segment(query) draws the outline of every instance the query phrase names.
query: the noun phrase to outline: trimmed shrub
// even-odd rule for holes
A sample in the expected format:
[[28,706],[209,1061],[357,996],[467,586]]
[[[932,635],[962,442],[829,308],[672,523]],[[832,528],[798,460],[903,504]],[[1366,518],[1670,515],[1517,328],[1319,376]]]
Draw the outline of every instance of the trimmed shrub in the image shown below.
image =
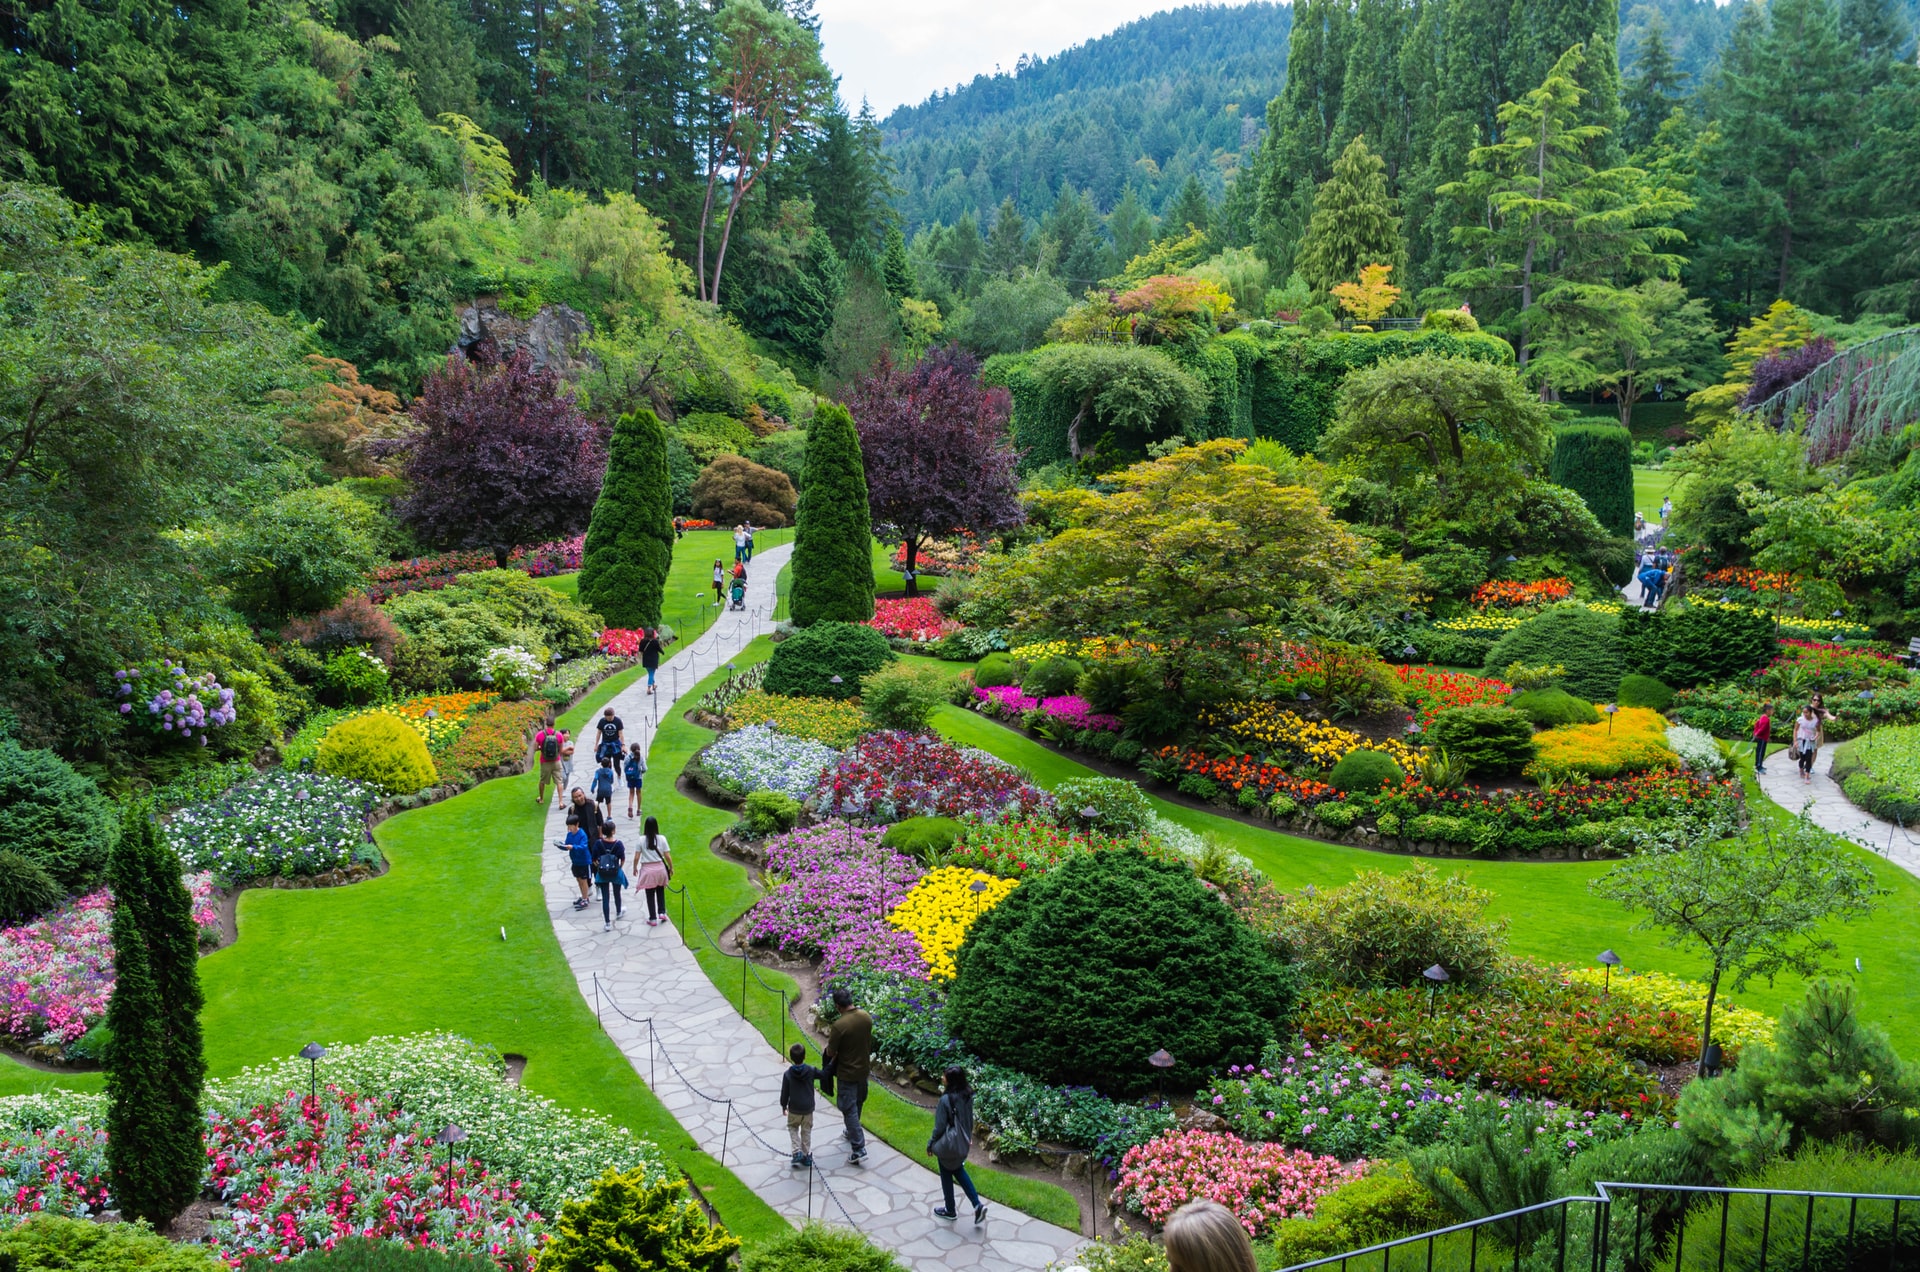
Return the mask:
[[354,647],[365,647],[391,667],[400,638],[388,615],[365,594],[361,593],[348,596],[329,609],[307,617],[293,619],[282,632],[283,639],[295,642],[323,657]]
[[720,455],[702,470],[691,491],[693,515],[724,525],[750,522],[757,527],[790,525],[794,514],[797,497],[791,482],[783,472],[759,465],[739,455]]
[[982,688],[991,688],[1018,684],[1020,680],[1017,665],[1007,653],[992,653],[983,658],[973,669],[973,683]]
[[1852,803],[1874,815],[1907,826],[1920,825],[1920,781],[1913,776],[1920,773],[1920,726],[1886,727],[1836,747],[1830,773]]
[[1291,970],[1271,957],[1251,928],[1212,898],[1187,865],[1155,860],[1131,847],[1075,856],[1045,875],[1027,880],[975,923],[957,954],[957,975],[948,993],[948,1024],[979,1056],[1057,1084],[1090,1085],[1114,1095],[1140,1094],[1157,1084],[1146,1057],[1163,1048],[1175,1058],[1165,1080],[1190,1089],[1227,1064],[1253,1063],[1277,1030],[1284,1030],[1294,996]]
[[673,433],[683,439],[698,438],[711,439],[732,451],[742,453],[759,442],[758,436],[742,421],[717,412],[694,412],[681,417],[673,423]]
[[1085,669],[1081,663],[1072,658],[1056,656],[1041,659],[1030,667],[1020,682],[1022,692],[1031,697],[1046,698],[1074,693],[1078,681]]
[[890,826],[881,840],[881,844],[928,864],[949,851],[964,828],[961,822],[953,818],[937,816],[920,816],[907,818]]
[[115,806],[101,794],[96,785],[51,750],[25,749],[10,739],[0,738],[0,850],[10,850],[36,865],[68,892],[84,891],[101,876],[117,834]]
[[1514,661],[1530,665],[1562,665],[1568,670],[1562,687],[1574,695],[1592,701],[1602,701],[1614,691],[1625,668],[1620,648],[1619,619],[1573,603],[1549,609],[1502,635],[1490,648],[1483,663],[1486,674],[1498,675]]
[[861,708],[878,729],[924,730],[930,716],[946,700],[946,677],[936,668],[914,665],[894,664],[870,673],[860,681]]
[[1454,1220],[1425,1187],[1415,1180],[1404,1162],[1378,1162],[1367,1174],[1318,1199],[1311,1218],[1285,1220],[1269,1228],[1269,1244],[1280,1267],[1291,1266],[1446,1226]]
[[24,923],[57,906],[65,897],[66,891],[40,863],[12,849],[0,848],[0,926]]
[[106,1224],[49,1214],[37,1214],[9,1229],[0,1230],[0,1262],[10,1262],[22,1272],[225,1272],[228,1266],[205,1245],[175,1244],[149,1228],[129,1223]]
[[[1118,836],[1129,836],[1146,832],[1155,815],[1151,801],[1134,781],[1116,778],[1094,777],[1071,779],[1059,783],[1054,789],[1056,804],[1070,824],[1085,823],[1092,829]],[[1089,821],[1084,814],[1090,808],[1096,815]]]
[[365,781],[391,794],[413,794],[433,784],[438,777],[434,763],[419,732],[398,717],[381,712],[372,712],[335,723],[320,742],[314,764],[321,773]]
[[1742,676],[1766,664],[1779,651],[1772,619],[1766,614],[1714,604],[1687,604],[1650,611],[1627,609],[1618,618],[1624,670],[1658,678],[1675,688],[1687,688]]
[[824,402],[817,409],[808,436],[804,489],[797,506],[795,544],[791,560],[790,614],[795,625],[804,628],[823,621],[863,623],[874,616],[869,499],[857,433],[850,413],[838,403]]
[[1312,816],[1322,828],[1337,832],[1349,830],[1361,820],[1364,814],[1358,805],[1335,801],[1325,801],[1313,807]]
[[1511,707],[1456,707],[1439,712],[1426,730],[1429,745],[1443,749],[1454,761],[1464,763],[1470,773],[1495,775],[1519,772],[1536,754],[1532,727],[1527,717]]
[[331,1250],[312,1249],[289,1261],[285,1267],[303,1272],[495,1272],[499,1265],[484,1257],[441,1250],[404,1246],[397,1242],[362,1238],[347,1238],[338,1241]]
[[606,473],[583,544],[578,590],[580,601],[598,613],[609,627],[633,629],[659,625],[674,541],[671,481],[666,452],[666,432],[651,409],[622,415],[613,427]]
[[876,1246],[859,1232],[812,1222],[797,1230],[785,1233],[757,1246],[742,1257],[740,1272],[906,1272],[904,1265],[889,1252]]
[[1473,887],[1460,875],[1441,876],[1430,863],[1421,862],[1402,872],[1361,871],[1350,884],[1320,892],[1295,894],[1286,908],[1285,934],[1304,973],[1323,983],[1366,987],[1421,985],[1423,971],[1438,962],[1456,982],[1474,986],[1495,978],[1505,949],[1507,921],[1484,917],[1493,894]]
[[1629,673],[1621,678],[1615,700],[1616,705],[1622,707],[1644,708],[1664,713],[1671,707],[1674,697],[1674,690],[1654,676]]
[[1375,794],[1383,788],[1400,786],[1405,776],[1399,765],[1387,754],[1367,749],[1357,749],[1350,752],[1337,763],[1329,774],[1328,783],[1345,794]]
[[1632,458],[1632,440],[1626,428],[1598,423],[1568,425],[1556,430],[1550,469],[1550,481],[1578,493],[1604,529],[1616,536],[1631,536],[1634,520]]
[[[763,685],[767,694],[848,699],[858,696],[863,678],[896,659],[883,634],[861,623],[827,621],[797,632],[774,647]],[[833,683],[832,677],[840,676],[840,684]]]
[[676,1272],[725,1272],[741,1242],[708,1220],[682,1177],[649,1183],[645,1167],[623,1172],[608,1171],[596,1181],[587,1199],[565,1202],[553,1227],[552,1240],[540,1250],[535,1272],[601,1272],[606,1268],[672,1269]]
[[802,810],[802,805],[789,795],[768,789],[749,792],[742,806],[742,819],[750,833],[761,836],[789,831],[796,825]]
[[1597,723],[1602,715],[1593,704],[1555,687],[1534,690],[1519,694],[1509,701],[1508,706],[1526,716],[1535,728],[1546,729],[1567,725],[1579,725]]

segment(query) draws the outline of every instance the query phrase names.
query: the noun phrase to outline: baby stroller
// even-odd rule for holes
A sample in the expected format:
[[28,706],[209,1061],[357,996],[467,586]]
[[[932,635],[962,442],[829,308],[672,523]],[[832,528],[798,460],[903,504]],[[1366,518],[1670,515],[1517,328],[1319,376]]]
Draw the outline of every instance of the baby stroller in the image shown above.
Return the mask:
[[744,579],[736,578],[733,582],[730,594],[730,611],[744,611],[745,607],[746,589]]

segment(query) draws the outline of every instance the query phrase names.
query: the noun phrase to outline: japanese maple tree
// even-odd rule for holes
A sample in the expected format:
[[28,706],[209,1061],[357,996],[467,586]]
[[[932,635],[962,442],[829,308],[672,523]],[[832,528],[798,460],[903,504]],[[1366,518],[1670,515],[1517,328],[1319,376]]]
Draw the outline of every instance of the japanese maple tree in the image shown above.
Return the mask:
[[917,592],[914,576],[919,549],[927,540],[965,530],[982,535],[1020,524],[1024,520],[1015,471],[1018,456],[1009,439],[1010,397],[1005,389],[983,385],[977,359],[955,347],[931,351],[912,367],[898,368],[884,355],[871,374],[856,384],[849,401],[861,444],[873,527],[881,538],[904,543],[908,594]]

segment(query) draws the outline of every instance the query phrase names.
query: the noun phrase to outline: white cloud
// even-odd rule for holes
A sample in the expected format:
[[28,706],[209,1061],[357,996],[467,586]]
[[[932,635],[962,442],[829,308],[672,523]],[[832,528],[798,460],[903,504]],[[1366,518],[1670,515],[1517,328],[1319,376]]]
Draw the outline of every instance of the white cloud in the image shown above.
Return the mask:
[[1010,72],[1021,53],[1049,56],[1069,46],[1098,37],[1134,19],[1175,6],[1164,0],[817,0],[826,59],[841,79],[841,93],[853,110],[864,95],[882,118],[897,105],[921,101],[931,92],[965,82],[998,66]]

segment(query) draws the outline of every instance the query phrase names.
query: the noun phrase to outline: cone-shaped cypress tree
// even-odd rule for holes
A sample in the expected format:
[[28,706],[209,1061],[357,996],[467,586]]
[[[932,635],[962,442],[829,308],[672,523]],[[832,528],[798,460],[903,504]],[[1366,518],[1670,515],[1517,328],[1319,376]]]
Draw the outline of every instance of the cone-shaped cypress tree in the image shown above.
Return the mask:
[[1600,524],[1612,535],[1631,535],[1634,513],[1633,480],[1631,465],[1632,440],[1628,430],[1609,424],[1575,424],[1557,429],[1550,467],[1551,482],[1579,493]]
[[819,621],[866,622],[875,612],[868,494],[858,436],[851,415],[843,405],[822,402],[809,429],[802,490],[797,511],[790,608],[793,623],[803,627]]
[[111,1040],[106,1055],[108,1158],[112,1196],[122,1214],[163,1228],[198,1195],[205,1166],[200,1098],[205,1069],[198,1015],[203,1001],[197,974],[197,938],[177,856],[162,842],[150,808],[138,806],[127,813],[109,863],[109,883],[116,901],[112,924],[116,981],[106,1017]]
[[621,416],[613,428],[607,472],[584,540],[578,597],[613,628],[655,627],[660,623],[666,582],[673,552],[672,502],[666,431],[650,409]]

